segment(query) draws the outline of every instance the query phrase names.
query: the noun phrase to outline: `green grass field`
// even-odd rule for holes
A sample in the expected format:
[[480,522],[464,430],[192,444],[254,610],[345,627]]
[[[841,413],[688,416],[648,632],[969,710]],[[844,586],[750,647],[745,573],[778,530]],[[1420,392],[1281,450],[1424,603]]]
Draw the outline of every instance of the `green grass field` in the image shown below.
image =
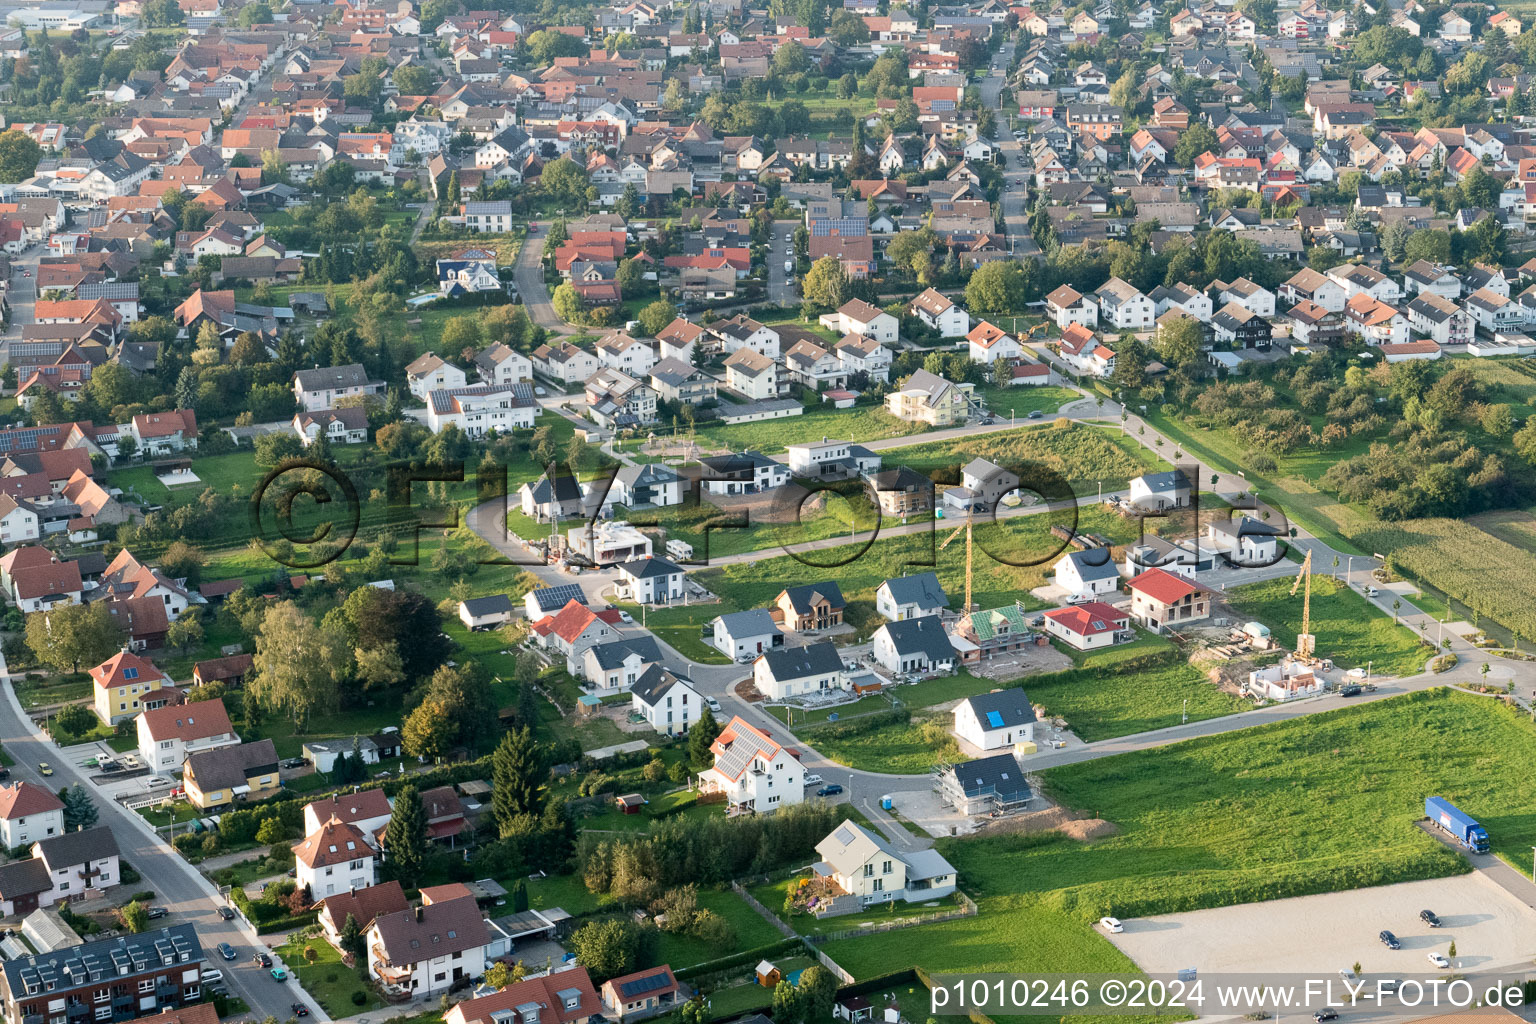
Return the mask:
[[839,410],[828,404],[808,408],[798,416],[732,425],[721,424],[701,425],[697,431],[699,444],[738,451],[750,449],[766,453],[782,452],[789,444],[818,441],[825,437],[861,442],[918,433],[926,428],[921,424],[907,423],[894,417],[878,406],[858,406],[852,409]]
[[940,841],[939,848],[957,869],[962,885],[981,907],[977,917],[826,944],[828,954],[860,978],[886,973],[894,963],[915,962],[933,971],[987,971],[1084,972],[1134,969],[1090,924],[1105,913],[1133,917],[1459,874],[1468,870],[1464,859],[1415,826],[1426,795],[1443,794],[1486,825],[1498,852],[1522,871],[1529,869],[1536,819],[1525,810],[1536,797],[1536,780],[1509,768],[1536,754],[1536,726],[1485,699],[1434,690],[1260,728],[1048,770],[1041,780],[1054,799],[1114,822],[1122,831],[1087,845],[1054,833]]
[[1072,484],[1073,490],[1094,493],[1096,483],[1106,490],[1120,489],[1133,477],[1168,466],[1129,437],[1123,437],[1116,431],[1074,424],[1059,428],[1055,423],[968,437],[961,444],[953,440],[913,443],[883,452],[887,466],[905,465],[926,473],[946,469],[956,473],[971,458],[983,458],[1005,467],[1024,465],[1037,470],[1042,490],[1053,501],[1061,496],[1049,483],[1054,477]]
[[[960,906],[959,900],[952,895],[935,901],[937,906],[931,907],[899,901],[883,904],[855,914],[844,915],[819,920],[797,907],[786,921],[800,935],[822,935],[856,929],[920,915],[952,911]],[[790,888],[799,884],[806,876],[803,872],[789,878],[748,887],[748,891],[768,910],[783,919],[783,905],[786,894]]]
[[1047,715],[1064,717],[1070,730],[1087,743],[1181,724],[1186,701],[1190,721],[1219,717],[1243,710],[1247,705],[1239,698],[1219,691],[1200,670],[1183,661],[1140,671],[1114,673],[1098,668],[1025,677],[1017,681],[1034,703],[1043,707]]
[[[1390,616],[1377,611],[1363,596],[1328,576],[1313,572],[1311,602],[1311,631],[1317,638],[1317,653],[1346,668],[1370,666],[1374,675],[1406,675],[1419,673],[1434,650],[1424,644],[1406,627],[1394,624]],[[1233,588],[1223,595],[1241,615],[1268,624],[1277,642],[1292,648],[1301,626],[1303,598],[1300,593],[1290,596],[1291,579],[1279,579]]]
[[[318,934],[296,933],[275,951],[305,990],[320,1003],[321,1008],[334,1019],[378,1009],[385,1004],[372,987],[363,983],[355,970],[343,963],[339,952]],[[315,958],[312,964],[303,955],[307,949],[313,951]],[[354,1003],[354,993],[362,992],[365,997],[362,1003]]]
[[674,971],[729,955],[770,945],[781,940],[783,935],[732,891],[701,890],[698,894],[698,906],[720,915],[734,927],[736,941],[728,948],[711,945],[691,936],[663,933],[660,939],[659,960],[671,966]]

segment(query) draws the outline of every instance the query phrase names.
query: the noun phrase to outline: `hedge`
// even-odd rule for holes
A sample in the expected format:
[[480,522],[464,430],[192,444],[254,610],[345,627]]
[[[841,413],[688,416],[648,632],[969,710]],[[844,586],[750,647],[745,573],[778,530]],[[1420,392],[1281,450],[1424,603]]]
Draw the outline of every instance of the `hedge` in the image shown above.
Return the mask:
[[806,941],[798,936],[784,938],[777,942],[679,970],[673,973],[678,980],[691,980],[725,974],[745,965],[754,964],[777,955],[806,948]]
[[[231,891],[231,899],[243,915],[255,928],[258,934],[266,934],[291,930],[317,924],[318,912],[314,911],[296,915],[286,914],[273,918],[258,921],[258,915],[253,908],[258,904],[250,899],[241,887],[234,887]],[[272,904],[259,904],[266,907]]]

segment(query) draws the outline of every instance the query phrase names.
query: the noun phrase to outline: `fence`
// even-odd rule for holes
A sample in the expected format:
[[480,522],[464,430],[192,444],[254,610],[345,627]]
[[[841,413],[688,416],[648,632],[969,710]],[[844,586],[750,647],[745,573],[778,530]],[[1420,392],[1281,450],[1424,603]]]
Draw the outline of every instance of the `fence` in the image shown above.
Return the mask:
[[738,883],[733,881],[732,890],[755,911],[789,939],[795,939],[807,943],[806,947],[819,963],[828,970],[844,985],[854,983],[854,977],[839,965],[828,955],[813,944],[816,940],[800,936],[785,922],[766,908]]
[[978,909],[974,901],[964,893],[957,890],[956,895],[961,905],[959,909],[949,911],[931,912],[904,917],[863,927],[809,936],[808,941],[815,945],[827,942],[967,917],[977,915]]

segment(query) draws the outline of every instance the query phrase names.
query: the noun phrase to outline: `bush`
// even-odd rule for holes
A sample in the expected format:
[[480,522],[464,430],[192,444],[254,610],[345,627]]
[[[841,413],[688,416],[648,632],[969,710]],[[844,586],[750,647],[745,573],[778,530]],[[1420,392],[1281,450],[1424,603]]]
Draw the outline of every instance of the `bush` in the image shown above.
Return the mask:
[[138,902],[147,904],[153,902],[156,894],[150,890],[145,890],[134,893],[130,896],[128,902]]
[[367,996],[365,992],[361,990],[357,990],[352,993],[351,999],[354,1005],[361,1006],[365,1005],[367,1001]]

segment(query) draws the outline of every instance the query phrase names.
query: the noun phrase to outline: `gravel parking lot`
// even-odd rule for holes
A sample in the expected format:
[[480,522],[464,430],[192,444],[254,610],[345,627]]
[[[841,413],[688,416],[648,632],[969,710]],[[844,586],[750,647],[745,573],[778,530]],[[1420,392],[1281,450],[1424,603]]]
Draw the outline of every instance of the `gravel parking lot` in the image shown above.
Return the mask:
[[[1420,975],[1434,972],[1425,956],[1432,951],[1445,953],[1453,939],[1458,947],[1454,965],[1474,971],[1529,961],[1536,952],[1536,912],[1479,873],[1469,875],[1123,921],[1125,932],[1108,937],[1146,972],[1158,974],[1195,966],[1202,974],[1255,971],[1332,975],[1358,961],[1367,975],[1386,973]],[[1444,925],[1430,930],[1417,919],[1421,909],[1433,909]],[[1377,938],[1382,929],[1391,930],[1401,942],[1401,950],[1388,950]]]

